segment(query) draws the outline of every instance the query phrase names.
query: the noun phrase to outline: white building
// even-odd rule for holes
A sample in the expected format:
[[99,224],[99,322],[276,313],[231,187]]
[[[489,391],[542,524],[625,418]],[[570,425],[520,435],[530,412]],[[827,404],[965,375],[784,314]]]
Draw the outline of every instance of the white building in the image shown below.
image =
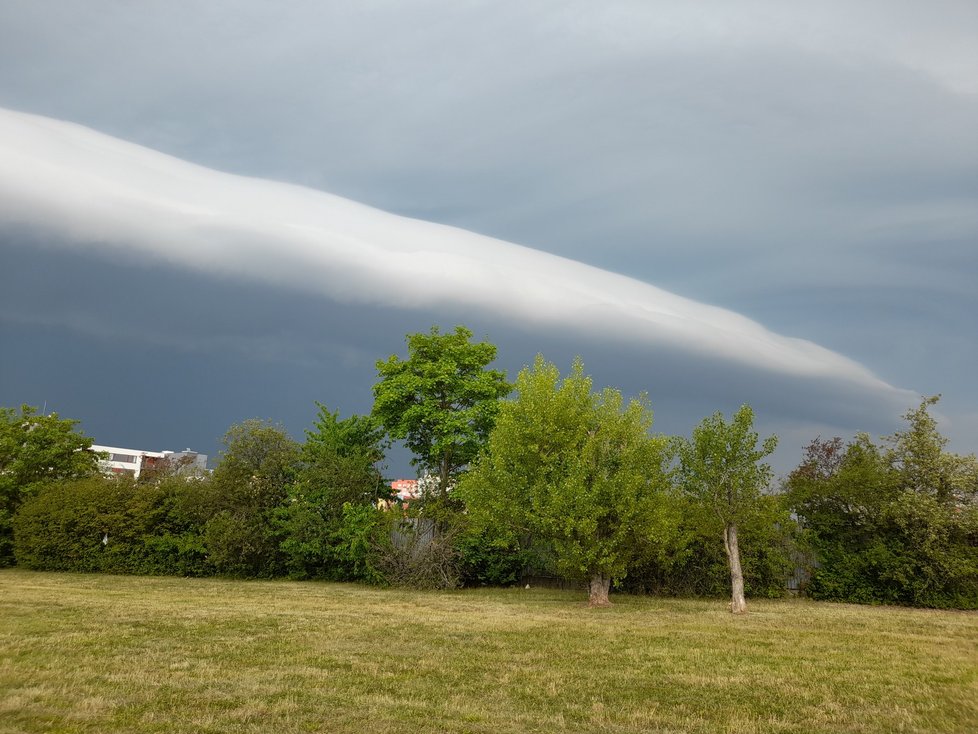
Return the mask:
[[91,450],[107,454],[107,458],[100,460],[100,466],[105,474],[128,474],[138,479],[143,472],[149,469],[160,467],[166,462],[180,474],[190,476],[201,476],[207,473],[207,455],[201,454],[188,448],[179,452],[167,451],[157,452],[99,445],[93,445]]

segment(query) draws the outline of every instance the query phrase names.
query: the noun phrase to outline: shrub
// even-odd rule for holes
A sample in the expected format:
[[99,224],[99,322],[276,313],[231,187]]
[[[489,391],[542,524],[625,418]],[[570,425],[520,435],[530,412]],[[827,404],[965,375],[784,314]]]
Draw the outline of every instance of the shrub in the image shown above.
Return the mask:
[[201,483],[173,479],[150,485],[138,485],[126,478],[94,478],[47,485],[21,505],[14,518],[14,546],[18,564],[32,569],[116,573],[201,575],[212,571],[204,557],[202,540],[189,511]]

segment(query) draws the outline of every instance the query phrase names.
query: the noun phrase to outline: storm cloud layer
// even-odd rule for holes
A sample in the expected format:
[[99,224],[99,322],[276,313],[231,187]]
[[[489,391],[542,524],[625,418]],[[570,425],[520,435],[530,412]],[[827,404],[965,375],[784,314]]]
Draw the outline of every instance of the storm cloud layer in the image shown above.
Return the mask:
[[701,304],[642,282],[563,258],[455,228],[393,215],[318,191],[280,183],[223,174],[105,136],[80,126],[0,109],[0,223],[35,230],[53,239],[129,256],[139,255],[218,276],[228,275],[303,290],[346,303],[420,309],[445,305],[474,307],[521,321],[599,335],[612,335],[627,343],[652,345],[797,376],[855,381],[870,390],[893,390],[862,366],[807,341],[782,337],[731,311]]
[[[890,432],[914,395],[943,392],[944,429],[968,452],[978,439],[978,392],[974,384],[978,219],[978,7],[973,3],[829,2],[803,8],[777,3],[430,3],[313,4],[41,3],[0,5],[0,107],[50,118],[41,150],[5,131],[4,170],[21,165],[3,193],[0,393],[4,403],[52,401],[110,442],[125,445],[127,432],[157,444],[153,422],[180,436],[180,412],[205,420],[208,441],[232,420],[258,414],[284,419],[294,431],[307,424],[311,399],[367,409],[373,359],[399,349],[404,331],[464,322],[498,342],[511,370],[541,351],[558,360],[581,353],[599,381],[650,392],[662,429],[684,431],[705,412],[749,401],[794,450],[817,433]],[[127,405],[109,409],[83,391],[100,381],[177,386],[173,371],[193,376],[151,421]],[[83,124],[95,149],[66,153],[78,130],[58,121]],[[84,377],[49,362],[57,356],[87,368]],[[27,163],[29,153],[54,168]]]

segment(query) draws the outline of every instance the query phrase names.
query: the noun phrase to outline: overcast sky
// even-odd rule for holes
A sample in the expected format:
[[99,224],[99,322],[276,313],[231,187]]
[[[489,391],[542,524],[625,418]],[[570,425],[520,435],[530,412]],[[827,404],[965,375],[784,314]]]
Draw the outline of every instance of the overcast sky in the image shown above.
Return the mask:
[[649,393],[659,430],[684,434],[705,414],[751,402],[763,430],[781,435],[778,469],[790,469],[813,436],[892,433],[917,396],[941,393],[942,428],[961,453],[978,448],[978,132],[978,3],[905,3],[407,2],[0,2],[0,405],[28,402],[78,419],[96,442],[152,450],[192,447],[212,453],[230,423],[256,416],[281,421],[297,437],[313,421],[315,399],[346,413],[369,411],[376,359],[404,350],[404,333],[463,323],[500,346],[500,364],[513,374],[539,351],[564,367],[579,353],[597,382]]

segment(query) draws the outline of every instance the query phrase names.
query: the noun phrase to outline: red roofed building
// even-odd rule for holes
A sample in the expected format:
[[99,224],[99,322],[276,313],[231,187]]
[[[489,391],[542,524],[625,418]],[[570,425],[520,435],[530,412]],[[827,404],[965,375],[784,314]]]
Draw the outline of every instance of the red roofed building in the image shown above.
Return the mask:
[[391,488],[399,500],[406,501],[410,501],[418,498],[418,480],[414,479],[399,479],[391,482]]

